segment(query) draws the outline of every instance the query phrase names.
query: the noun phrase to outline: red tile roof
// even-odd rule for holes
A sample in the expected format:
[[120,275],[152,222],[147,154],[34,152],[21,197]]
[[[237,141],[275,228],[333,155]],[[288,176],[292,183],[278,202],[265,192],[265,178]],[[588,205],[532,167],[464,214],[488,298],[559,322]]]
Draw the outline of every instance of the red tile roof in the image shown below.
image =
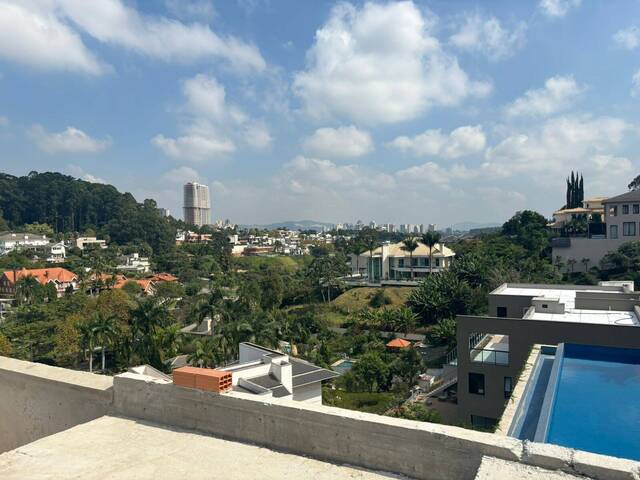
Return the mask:
[[77,278],[76,274],[63,268],[57,267],[56,268],[34,269],[24,269],[13,271],[5,271],[4,274],[10,283],[14,284],[21,279],[31,276],[36,278],[38,282],[44,285],[51,281],[55,281],[59,283],[68,283],[78,279]]
[[389,348],[406,348],[411,346],[411,342],[408,341],[400,338],[396,338],[387,343],[386,346]]
[[171,274],[167,273],[162,272],[164,273],[159,273],[154,275],[150,277],[150,279],[156,282],[164,281],[167,282],[175,282],[179,279]]

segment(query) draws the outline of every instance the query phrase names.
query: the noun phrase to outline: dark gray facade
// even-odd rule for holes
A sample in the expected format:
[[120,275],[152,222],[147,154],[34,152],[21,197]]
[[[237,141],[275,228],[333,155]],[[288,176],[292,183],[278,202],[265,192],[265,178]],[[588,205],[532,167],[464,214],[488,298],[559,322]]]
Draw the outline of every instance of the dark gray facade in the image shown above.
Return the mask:
[[[532,303],[538,295],[510,295],[499,292],[504,285],[489,295],[489,316],[459,316],[457,320],[457,359],[458,377],[457,392],[459,420],[465,424],[480,424],[484,421],[488,424],[500,418],[508,398],[507,386],[512,389],[534,344],[556,344],[564,342],[631,348],[640,348],[640,326],[596,323],[586,321],[525,319],[525,314],[531,314]],[[575,290],[575,306],[562,317],[569,318],[578,311],[626,312],[625,317],[634,316],[633,312],[640,311],[636,305],[640,303],[640,293],[630,293],[621,287],[510,285],[520,290],[530,288],[532,292],[547,288],[555,290]],[[477,338],[479,334],[508,335],[508,353],[492,356],[490,351],[482,351],[482,345],[475,347],[469,338]]]

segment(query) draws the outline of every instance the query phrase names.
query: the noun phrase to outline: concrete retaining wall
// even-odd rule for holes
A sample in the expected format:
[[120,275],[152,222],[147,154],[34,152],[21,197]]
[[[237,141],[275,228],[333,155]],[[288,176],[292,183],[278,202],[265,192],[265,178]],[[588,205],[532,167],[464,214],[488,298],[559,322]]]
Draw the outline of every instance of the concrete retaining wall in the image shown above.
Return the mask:
[[113,378],[38,364],[0,357],[0,453],[4,452],[107,414],[111,407]]

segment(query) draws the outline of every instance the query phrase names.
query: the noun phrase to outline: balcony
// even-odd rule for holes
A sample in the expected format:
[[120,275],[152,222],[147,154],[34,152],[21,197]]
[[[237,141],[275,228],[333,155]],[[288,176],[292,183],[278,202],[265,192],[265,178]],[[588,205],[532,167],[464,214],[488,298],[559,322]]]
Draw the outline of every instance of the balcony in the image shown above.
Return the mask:
[[[473,342],[474,336],[470,339],[470,359],[472,363],[479,363],[484,364],[505,366],[509,365],[509,339],[508,335],[496,334],[484,334],[478,342]],[[475,334],[476,340],[480,334]]]

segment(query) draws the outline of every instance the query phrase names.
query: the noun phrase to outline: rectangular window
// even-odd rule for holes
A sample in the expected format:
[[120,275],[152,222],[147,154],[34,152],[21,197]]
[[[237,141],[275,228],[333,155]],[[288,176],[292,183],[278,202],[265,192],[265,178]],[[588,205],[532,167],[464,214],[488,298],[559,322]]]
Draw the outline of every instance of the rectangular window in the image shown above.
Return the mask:
[[473,373],[469,373],[469,393],[474,394],[481,395],[485,395],[485,378],[484,374]]
[[622,214],[629,214],[629,205],[623,205],[622,208]]
[[438,267],[440,266],[440,260],[438,257],[435,262],[435,266]]
[[610,238],[613,239],[617,239],[618,237],[618,226],[616,225],[611,225],[610,228]]
[[508,399],[509,398],[510,398],[512,393],[513,387],[513,381],[512,377],[504,377],[504,398]]
[[623,236],[635,236],[636,234],[636,223],[634,222],[624,222],[623,225]]
[[418,260],[417,258],[413,258],[412,261],[412,265],[414,266],[418,266]]
[[609,215],[612,216],[617,216],[617,206],[613,206],[609,208]]
[[640,214],[640,204],[634,204],[633,207],[633,214]]
[[403,266],[404,268],[404,259],[400,258],[402,259],[398,259],[398,267],[402,268]]
[[507,307],[502,306],[498,306],[497,309],[497,317],[504,318],[508,317],[507,316]]

